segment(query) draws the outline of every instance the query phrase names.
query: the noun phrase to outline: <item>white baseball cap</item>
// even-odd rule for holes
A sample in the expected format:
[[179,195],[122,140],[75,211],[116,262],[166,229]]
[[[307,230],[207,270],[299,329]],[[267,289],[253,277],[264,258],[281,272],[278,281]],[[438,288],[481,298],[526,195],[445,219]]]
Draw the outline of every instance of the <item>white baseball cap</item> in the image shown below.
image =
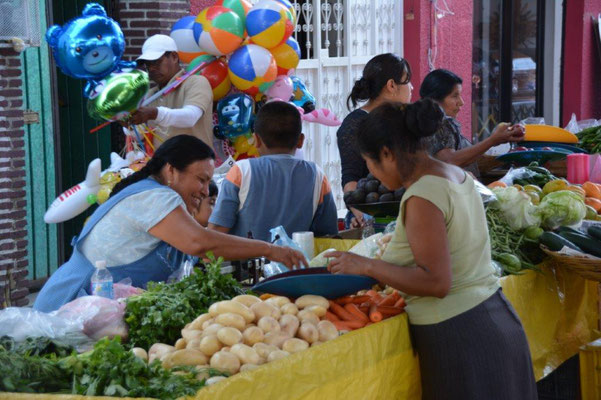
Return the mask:
[[142,48],[142,55],[135,60],[146,60],[151,61],[159,59],[163,55],[167,52],[176,52],[178,51],[176,42],[169,36],[160,34],[152,36],[145,41]]

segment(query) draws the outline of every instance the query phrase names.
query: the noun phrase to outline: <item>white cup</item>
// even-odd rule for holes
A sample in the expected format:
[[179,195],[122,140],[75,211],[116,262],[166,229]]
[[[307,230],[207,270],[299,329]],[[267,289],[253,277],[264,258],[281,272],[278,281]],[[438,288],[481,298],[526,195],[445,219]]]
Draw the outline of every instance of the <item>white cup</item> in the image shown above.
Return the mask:
[[309,259],[309,262],[314,256],[314,236],[313,232],[294,232],[292,236],[292,240],[298,244],[300,248],[304,251],[306,255]]

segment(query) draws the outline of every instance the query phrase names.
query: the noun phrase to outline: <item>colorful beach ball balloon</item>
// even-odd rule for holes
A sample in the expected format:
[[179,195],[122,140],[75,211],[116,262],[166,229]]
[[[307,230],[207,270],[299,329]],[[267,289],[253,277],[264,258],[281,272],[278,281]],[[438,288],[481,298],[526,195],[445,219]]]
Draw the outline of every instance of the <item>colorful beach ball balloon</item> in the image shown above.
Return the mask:
[[[198,73],[208,79],[211,86],[213,94],[213,101],[217,101],[224,97],[231,89],[231,81],[229,77],[227,64],[221,59],[216,59]],[[201,55],[190,62],[187,71],[190,71],[203,62],[212,60],[214,56],[208,55]]]
[[193,29],[196,17],[192,16],[186,16],[175,22],[170,32],[170,36],[176,43],[180,60],[185,63],[188,63],[203,53],[198,44],[195,39]]
[[228,54],[237,49],[241,44],[244,38],[244,25],[238,15],[233,11],[227,8],[220,6],[211,6],[201,11],[196,18],[193,30],[195,39],[202,50],[210,55],[220,56]]
[[274,57],[269,51],[262,47],[254,44],[250,44],[242,47],[233,53],[229,61],[229,74],[232,84],[241,91],[250,95],[256,99],[259,94],[267,90],[274,82],[277,75],[277,68]]
[[296,11],[294,7],[290,1],[286,0],[274,0],[277,2],[281,4],[286,8],[289,10],[292,15],[293,19],[293,26],[296,26],[297,20],[297,16]]
[[249,11],[252,7],[252,4],[247,0],[216,0],[215,5],[224,7],[230,9],[238,15],[242,21],[243,25],[245,25],[246,16]]
[[278,70],[278,75],[286,75],[290,69],[293,69],[297,67],[299,63],[301,55],[300,47],[297,41],[292,36],[286,40],[286,42],[270,50],[275,59]]
[[246,27],[248,35],[253,43],[269,49],[271,49],[285,42],[291,35],[294,29],[293,18],[292,14],[283,4],[273,0],[261,0],[251,8],[246,17]]

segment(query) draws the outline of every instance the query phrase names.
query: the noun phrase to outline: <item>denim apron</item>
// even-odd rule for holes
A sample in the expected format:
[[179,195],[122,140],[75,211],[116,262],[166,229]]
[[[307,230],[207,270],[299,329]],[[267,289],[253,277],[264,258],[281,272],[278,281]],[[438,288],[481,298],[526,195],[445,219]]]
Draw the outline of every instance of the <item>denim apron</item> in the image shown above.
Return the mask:
[[[33,308],[44,312],[51,312],[78,297],[90,294],[90,282],[95,269],[93,263],[84,256],[80,249],[81,243],[98,222],[120,201],[129,196],[152,189],[165,187],[152,179],[145,179],[129,186],[110,198],[93,213],[78,237],[73,238],[73,253],[70,259],[53,273],[40,292],[36,299]],[[145,287],[147,282],[152,281],[156,282],[164,281],[188,259],[195,263],[195,258],[186,255],[165,242],[161,242],[157,247],[145,256],[138,260],[129,264],[107,268],[111,273],[114,282],[118,282],[126,278],[130,278],[134,287]],[[125,247],[122,251],[128,251]]]

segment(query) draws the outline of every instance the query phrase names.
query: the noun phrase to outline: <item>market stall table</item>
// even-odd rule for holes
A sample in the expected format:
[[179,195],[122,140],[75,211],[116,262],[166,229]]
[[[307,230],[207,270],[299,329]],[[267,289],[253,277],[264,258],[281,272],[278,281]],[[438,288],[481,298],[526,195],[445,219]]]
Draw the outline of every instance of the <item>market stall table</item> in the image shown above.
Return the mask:
[[[348,399],[382,398],[419,399],[421,394],[418,359],[411,346],[407,316],[404,314],[347,334],[335,340],[265,365],[258,369],[238,374],[218,384],[203,389],[194,397],[198,400],[213,399],[313,399],[317,398]],[[504,277],[501,282],[504,292],[514,306],[523,324],[531,349],[535,376],[538,380],[549,374],[563,362],[577,353],[581,346],[598,338],[598,284],[562,268],[551,261],[539,265],[542,272],[529,271],[523,275]],[[0,399],[81,399],[90,397],[71,395],[44,395],[0,393]]]

